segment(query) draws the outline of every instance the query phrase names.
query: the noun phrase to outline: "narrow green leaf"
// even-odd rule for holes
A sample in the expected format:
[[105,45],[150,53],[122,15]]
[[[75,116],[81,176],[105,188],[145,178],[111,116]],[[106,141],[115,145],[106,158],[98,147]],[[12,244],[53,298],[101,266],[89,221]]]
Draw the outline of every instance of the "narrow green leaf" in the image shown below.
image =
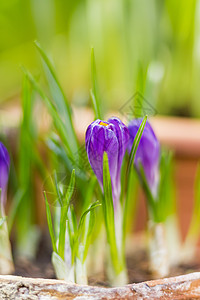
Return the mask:
[[[77,253],[78,249],[78,244],[79,238],[83,230],[83,227],[85,219],[88,214],[89,213],[90,213],[96,208],[102,205],[98,202],[100,201],[95,201],[97,202],[92,203],[86,211],[84,211],[84,212],[81,216],[79,223],[78,228],[75,239],[74,246],[74,256]],[[90,228],[91,230],[93,229],[91,228]]]
[[52,221],[50,208],[48,202],[46,195],[46,193],[44,190],[44,194],[46,206],[47,221],[50,235],[53,249],[54,252],[58,253],[56,245],[56,243],[53,227]]
[[[84,246],[83,261],[84,262],[87,256],[88,251],[93,239],[94,239],[98,236],[100,228],[101,228],[102,220],[102,210],[98,211],[98,222],[95,222],[96,218],[96,210],[92,210],[86,217],[84,224],[83,233],[83,237],[81,242]],[[83,211],[85,211],[92,201],[94,197],[94,192],[97,185],[98,187],[96,176],[92,176],[90,180],[88,185],[87,190],[84,201],[84,206]],[[100,194],[101,196],[101,191]]]
[[74,190],[75,182],[75,170],[73,170],[71,176],[69,185],[67,189],[65,197],[64,197],[61,209],[60,227],[59,236],[59,241],[58,252],[61,258],[64,259],[65,242],[66,226],[66,221],[68,221],[68,211],[71,198]]
[[138,201],[138,180],[136,172],[134,168],[131,168],[130,170],[128,183],[127,186],[126,195],[124,205],[124,214],[123,225],[124,243],[124,247],[125,245],[125,238],[126,234],[132,232],[136,214]]
[[[132,174],[133,174],[132,170],[134,167],[134,161],[137,149],[145,127],[147,119],[147,114],[143,119],[135,137],[132,147],[128,162],[127,170],[126,175],[126,186],[125,190],[127,191],[127,196],[128,194],[128,187],[132,186],[133,185],[131,181],[132,179]],[[129,201],[131,200],[131,197],[126,197],[126,200],[124,205],[123,222],[123,247],[125,247],[125,240],[127,224],[128,216],[127,218],[128,211],[129,213],[128,208],[130,205]]]
[[60,190],[60,187],[58,185],[58,181],[56,171],[54,170],[53,174],[54,180],[56,191],[56,192],[61,209],[63,205],[63,196]]
[[1,218],[0,219],[0,228],[4,223],[5,221],[6,223],[7,217],[5,216]]
[[91,98],[92,100],[93,107],[95,115],[95,119],[102,119],[101,107],[100,102],[97,91],[97,83],[96,68],[94,52],[94,50],[92,47],[91,52],[91,71],[92,89],[90,91]]
[[94,229],[95,223],[95,211],[94,209],[89,212],[89,214],[85,217],[89,219],[88,224],[86,225],[88,225],[85,230],[86,231],[85,234],[84,252],[83,255],[83,262],[84,262],[87,256],[87,255],[89,248],[89,247],[91,243],[92,234],[93,234],[95,227]]
[[154,198],[149,187],[145,174],[144,169],[141,163],[139,161],[139,173],[141,177],[142,184],[145,191],[145,193],[147,197],[149,209],[150,213],[153,218],[155,222],[159,222],[160,220],[160,216],[158,216],[157,211],[158,207],[157,203]]
[[106,152],[104,152],[103,159],[103,184],[104,194],[102,206],[103,206],[104,217],[107,236],[107,239],[110,246],[111,256],[112,263],[116,273],[118,273],[120,269],[120,263],[119,259],[117,246],[116,241],[115,222],[114,217],[114,211],[112,193],[112,188],[109,169],[108,157]]
[[19,188],[16,193],[13,199],[9,213],[8,224],[8,230],[9,234],[10,234],[14,221],[15,218],[17,213],[18,208],[25,194],[25,190]]
[[27,75],[27,77],[45,103],[53,120],[54,124],[55,127],[63,143],[63,145],[69,159],[71,160],[72,164],[76,165],[78,164],[77,159],[77,151],[74,152],[71,148],[71,141],[68,136],[66,128],[67,128],[65,124],[63,122],[51,101],[45,94],[42,90],[33,76],[24,68],[22,68],[23,72]]
[[162,151],[160,161],[160,180],[158,192],[158,197],[157,201],[159,206],[159,214],[164,222],[167,217],[168,217],[175,214],[176,208],[174,190],[173,180],[172,171],[172,152],[170,152]]
[[[142,94],[146,93],[145,92],[145,88],[147,76],[148,65],[146,66],[140,62],[138,64],[137,72],[136,85],[135,90]],[[142,116],[143,104],[143,97],[140,97],[140,104],[138,108],[137,109],[137,115]],[[140,112],[139,110],[140,108]]]
[[77,223],[76,216],[73,205],[71,205],[70,207],[69,205],[68,216],[68,231],[70,242],[71,250],[71,252],[72,266],[74,263],[77,250],[76,244],[77,244],[76,240],[78,228]]
[[132,165],[133,167],[134,160],[138,146],[139,146],[139,143],[147,121],[147,114],[143,119],[143,120],[138,130],[133,143],[131,151],[128,165],[128,169],[127,174],[129,174],[129,172]]
[[63,209],[64,207],[67,212],[68,210],[69,204],[74,191],[75,185],[75,169],[73,169],[71,175],[70,182],[67,189],[65,199],[64,197],[63,205]]
[[78,228],[78,235],[79,237],[80,233],[82,230],[83,225],[86,215],[97,207],[101,206],[101,205],[98,200],[97,201],[90,205],[90,206],[81,216]]
[[49,59],[40,45],[36,40],[35,44],[42,58],[44,65],[44,69],[49,86],[57,112],[59,113],[59,116],[61,116],[66,128],[67,128],[67,135],[70,142],[71,151],[75,153],[77,152],[78,148],[78,144],[77,139],[73,125],[72,120],[72,111],[67,99],[61,86],[56,76],[55,72]]
[[91,175],[91,177],[88,184],[84,199],[84,205],[83,210],[86,210],[89,206],[92,201],[93,196],[94,198],[95,188],[97,185],[98,184],[97,179],[95,175]]
[[[16,214],[16,245],[20,252],[23,247],[23,253],[29,252],[29,247],[33,248],[30,246],[33,241],[29,236],[30,232],[33,232],[33,226],[34,212],[33,208],[34,204],[33,199],[34,193],[33,186],[31,182],[33,166],[33,151],[32,147],[29,147],[29,142],[32,138],[32,144],[36,143],[37,133],[37,127],[35,123],[32,118],[33,105],[35,100],[32,86],[26,74],[24,74],[23,82],[22,101],[22,115],[20,127],[20,133],[18,165],[18,189],[25,192],[17,199],[16,207],[16,211],[13,213]],[[25,244],[26,247],[21,246]],[[12,218],[10,222],[13,222]]]

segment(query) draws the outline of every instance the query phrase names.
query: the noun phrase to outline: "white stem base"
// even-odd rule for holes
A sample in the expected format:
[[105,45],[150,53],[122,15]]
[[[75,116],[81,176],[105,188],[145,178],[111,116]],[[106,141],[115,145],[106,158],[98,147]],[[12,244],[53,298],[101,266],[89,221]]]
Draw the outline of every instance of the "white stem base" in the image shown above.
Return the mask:
[[0,274],[4,275],[11,274],[14,272],[14,266],[13,262],[12,255],[11,247],[9,237],[6,220],[0,227]]
[[[108,247],[107,252],[106,269],[106,274],[109,282],[112,287],[123,286],[128,284],[128,278],[127,271],[125,267],[117,275],[116,273],[113,266],[111,258],[110,253],[109,245],[107,245]],[[118,263],[121,264],[121,262]]]
[[175,266],[179,264],[181,259],[180,252],[181,254],[181,238],[178,226],[178,224],[176,216],[172,215],[173,216],[168,217],[165,223],[166,232],[167,240],[168,253],[169,261],[170,266]]
[[73,265],[69,267],[65,261],[63,260],[62,259],[57,253],[53,252],[52,255],[52,262],[56,275],[57,279],[64,280],[69,283],[75,283],[74,266],[75,265]]
[[87,268],[88,276],[94,276],[102,272],[103,272],[104,268],[105,255],[106,255],[105,251],[106,245],[106,241],[105,230],[103,226],[99,234],[93,243],[93,244],[90,245],[89,251],[87,257]]
[[80,259],[77,258],[76,261],[76,282],[77,284],[86,285],[88,284],[87,271],[86,264],[86,260],[83,264]]
[[157,223],[149,222],[148,226],[149,228],[149,251],[150,265],[150,269],[153,274],[156,278],[161,278],[167,276],[169,272],[169,266],[168,251],[167,246],[165,229],[164,224],[160,223]]

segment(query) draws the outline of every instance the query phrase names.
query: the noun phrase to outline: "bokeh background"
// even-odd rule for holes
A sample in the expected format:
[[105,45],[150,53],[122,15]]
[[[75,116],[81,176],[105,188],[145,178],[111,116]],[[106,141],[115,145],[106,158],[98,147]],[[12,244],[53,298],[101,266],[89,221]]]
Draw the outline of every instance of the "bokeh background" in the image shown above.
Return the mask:
[[157,110],[159,114],[193,117],[200,117],[200,103],[199,99],[200,89],[199,79],[200,75],[200,1],[196,0],[187,1],[161,0],[78,0],[74,1],[68,0],[2,0],[0,4],[0,103],[19,97],[21,89],[22,73],[20,65],[23,65],[39,78],[41,74],[41,63],[33,42],[37,39],[51,58],[55,66],[58,77],[70,101],[81,106],[90,104],[89,90],[91,86],[90,73],[90,48],[94,46],[95,52],[101,98],[104,106],[108,109],[119,109],[136,91],[140,91],[144,96]]

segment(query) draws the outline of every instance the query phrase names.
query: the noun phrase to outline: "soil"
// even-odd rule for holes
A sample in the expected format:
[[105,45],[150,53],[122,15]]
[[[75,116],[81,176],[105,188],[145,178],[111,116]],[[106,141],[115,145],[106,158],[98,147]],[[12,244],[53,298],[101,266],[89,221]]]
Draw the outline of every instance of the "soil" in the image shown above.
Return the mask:
[[[31,261],[24,258],[15,258],[15,271],[14,275],[26,277],[38,278],[55,279],[55,274],[51,262],[51,249],[50,242],[46,234],[41,240],[37,255],[35,260]],[[148,257],[147,252],[139,247],[132,255],[128,255],[127,260],[128,271],[129,279],[129,283],[137,283],[151,280],[155,279],[152,275],[148,269]],[[189,264],[182,264],[178,266],[172,268],[168,277],[181,275],[200,271],[200,261],[198,258],[198,262],[194,262]],[[89,284],[93,286],[102,286],[109,287],[109,285],[106,281],[105,274],[101,273],[94,277],[89,279]]]

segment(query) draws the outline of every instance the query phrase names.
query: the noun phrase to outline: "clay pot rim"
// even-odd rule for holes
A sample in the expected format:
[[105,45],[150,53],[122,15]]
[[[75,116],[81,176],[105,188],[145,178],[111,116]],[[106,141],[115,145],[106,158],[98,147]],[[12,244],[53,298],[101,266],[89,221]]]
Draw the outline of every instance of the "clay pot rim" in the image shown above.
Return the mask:
[[106,299],[148,299],[191,299],[200,298],[200,272],[197,272],[184,275],[162,279],[130,284],[123,287],[117,287],[111,288],[92,286],[84,286],[76,284],[69,284],[61,280],[51,279],[31,278],[9,275],[0,275],[0,295],[2,300],[6,295],[10,299],[14,299],[27,295],[28,299],[33,299],[37,295],[38,299]]

